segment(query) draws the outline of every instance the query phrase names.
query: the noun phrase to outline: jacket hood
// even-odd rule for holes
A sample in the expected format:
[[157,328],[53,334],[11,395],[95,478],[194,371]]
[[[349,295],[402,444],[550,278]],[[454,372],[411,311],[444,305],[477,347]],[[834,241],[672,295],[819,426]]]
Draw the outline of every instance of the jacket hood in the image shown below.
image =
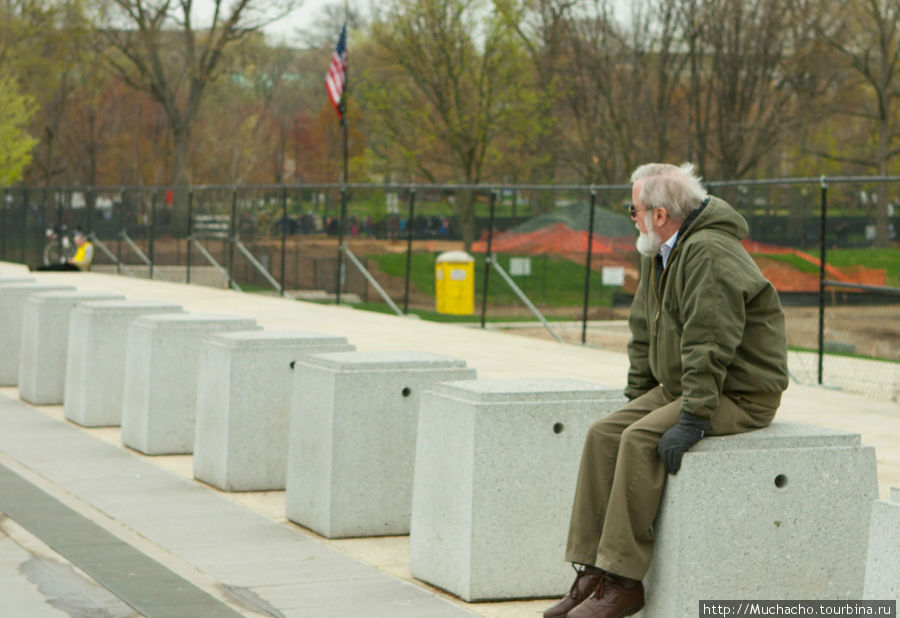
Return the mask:
[[745,220],[736,210],[723,200],[714,196],[710,196],[709,202],[696,211],[691,213],[679,233],[678,239],[679,243],[685,238],[700,230],[715,230],[723,232],[742,240],[749,235],[749,227]]

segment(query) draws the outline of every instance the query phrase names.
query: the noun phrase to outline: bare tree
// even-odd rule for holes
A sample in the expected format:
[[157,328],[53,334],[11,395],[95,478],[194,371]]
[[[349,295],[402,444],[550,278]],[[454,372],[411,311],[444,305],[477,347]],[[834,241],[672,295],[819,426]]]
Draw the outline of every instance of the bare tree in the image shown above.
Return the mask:
[[[900,152],[897,142],[900,137],[900,124],[897,117],[897,103],[900,96],[900,2],[896,0],[855,0],[851,2],[828,3],[830,9],[821,13],[817,28],[818,33],[837,53],[844,63],[844,67],[854,78],[847,83],[847,87],[860,94],[849,104],[842,104],[838,111],[842,115],[861,119],[874,139],[856,141],[865,147],[861,150],[850,146],[843,155],[834,152],[818,153],[826,158],[862,166],[881,175],[888,175],[891,162]],[[882,199],[875,212],[876,244],[884,247],[889,239],[889,220],[886,199]],[[875,148],[867,147],[873,143]]]
[[822,60],[811,53],[812,32],[803,21],[809,14],[796,10],[797,3],[789,0],[678,0],[689,67],[686,97],[689,111],[691,156],[705,171],[726,178],[741,178],[757,168],[766,157],[809,118],[812,103],[822,94],[827,80],[819,79],[814,64]]
[[[355,82],[374,119],[373,128],[384,139],[399,148],[405,161],[431,181],[451,179],[468,184],[481,183],[488,162],[502,139],[525,129],[534,99],[528,85],[531,81],[521,49],[509,29],[485,13],[486,7],[473,0],[395,0],[391,7],[389,21],[374,27],[373,65]],[[464,239],[468,247],[474,239],[474,205],[469,192],[462,192],[458,204]]]
[[108,0],[107,9],[101,17],[103,39],[112,49],[105,55],[111,67],[120,78],[132,87],[150,94],[165,110],[172,141],[170,183],[181,188],[190,183],[190,173],[188,168],[190,139],[206,88],[226,68],[226,54],[233,43],[292,10],[296,0],[238,0],[226,3],[222,0],[213,0],[211,14],[207,20],[198,20],[194,0]]
[[663,159],[671,154],[673,136],[678,128],[677,98],[685,63],[685,56],[678,47],[676,14],[669,0],[648,0],[631,3],[629,15],[615,11],[616,4],[610,0],[593,0],[579,4],[571,11],[568,23],[566,64],[562,72],[568,80],[564,87],[567,103],[567,120],[571,128],[568,159],[581,180],[589,182],[620,182],[636,164],[645,159]]

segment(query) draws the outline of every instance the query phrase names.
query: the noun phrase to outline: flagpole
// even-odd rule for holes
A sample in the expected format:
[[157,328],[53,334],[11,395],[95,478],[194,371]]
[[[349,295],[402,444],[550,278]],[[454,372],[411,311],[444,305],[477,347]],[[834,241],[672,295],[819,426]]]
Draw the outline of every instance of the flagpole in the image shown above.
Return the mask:
[[[343,263],[344,237],[347,218],[347,196],[348,170],[348,137],[347,104],[349,62],[347,62],[344,69],[344,87],[339,108],[343,142],[343,181],[340,194],[341,204],[339,231],[339,240],[337,260],[337,281],[336,304],[340,306]],[[345,4],[345,28],[346,24],[346,2]],[[345,46],[345,53],[349,56]]]
[[340,305],[341,299],[341,290],[343,262],[344,234],[346,229],[347,211],[347,190],[346,186],[348,182],[348,129],[346,119],[346,93],[345,98],[342,104],[343,110],[341,116],[341,124],[343,136],[343,181],[340,193],[341,208],[339,230],[339,240],[337,262],[337,281],[336,304]]

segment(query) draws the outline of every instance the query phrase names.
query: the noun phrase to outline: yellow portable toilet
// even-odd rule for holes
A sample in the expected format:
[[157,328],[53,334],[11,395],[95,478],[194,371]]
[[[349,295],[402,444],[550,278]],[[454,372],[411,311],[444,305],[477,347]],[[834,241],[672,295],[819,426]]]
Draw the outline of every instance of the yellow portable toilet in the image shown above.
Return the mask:
[[435,275],[436,309],[438,313],[461,315],[470,315],[474,313],[474,257],[463,251],[449,251],[441,254],[436,258]]

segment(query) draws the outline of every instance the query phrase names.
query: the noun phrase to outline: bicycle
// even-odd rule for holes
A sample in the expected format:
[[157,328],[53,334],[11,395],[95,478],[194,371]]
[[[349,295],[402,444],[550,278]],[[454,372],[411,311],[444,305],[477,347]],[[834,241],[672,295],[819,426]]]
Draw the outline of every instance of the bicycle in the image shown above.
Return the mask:
[[43,265],[47,266],[53,264],[66,263],[69,258],[73,257],[77,249],[74,242],[74,233],[65,225],[59,225],[52,228],[48,228],[45,233],[47,241],[43,250]]

